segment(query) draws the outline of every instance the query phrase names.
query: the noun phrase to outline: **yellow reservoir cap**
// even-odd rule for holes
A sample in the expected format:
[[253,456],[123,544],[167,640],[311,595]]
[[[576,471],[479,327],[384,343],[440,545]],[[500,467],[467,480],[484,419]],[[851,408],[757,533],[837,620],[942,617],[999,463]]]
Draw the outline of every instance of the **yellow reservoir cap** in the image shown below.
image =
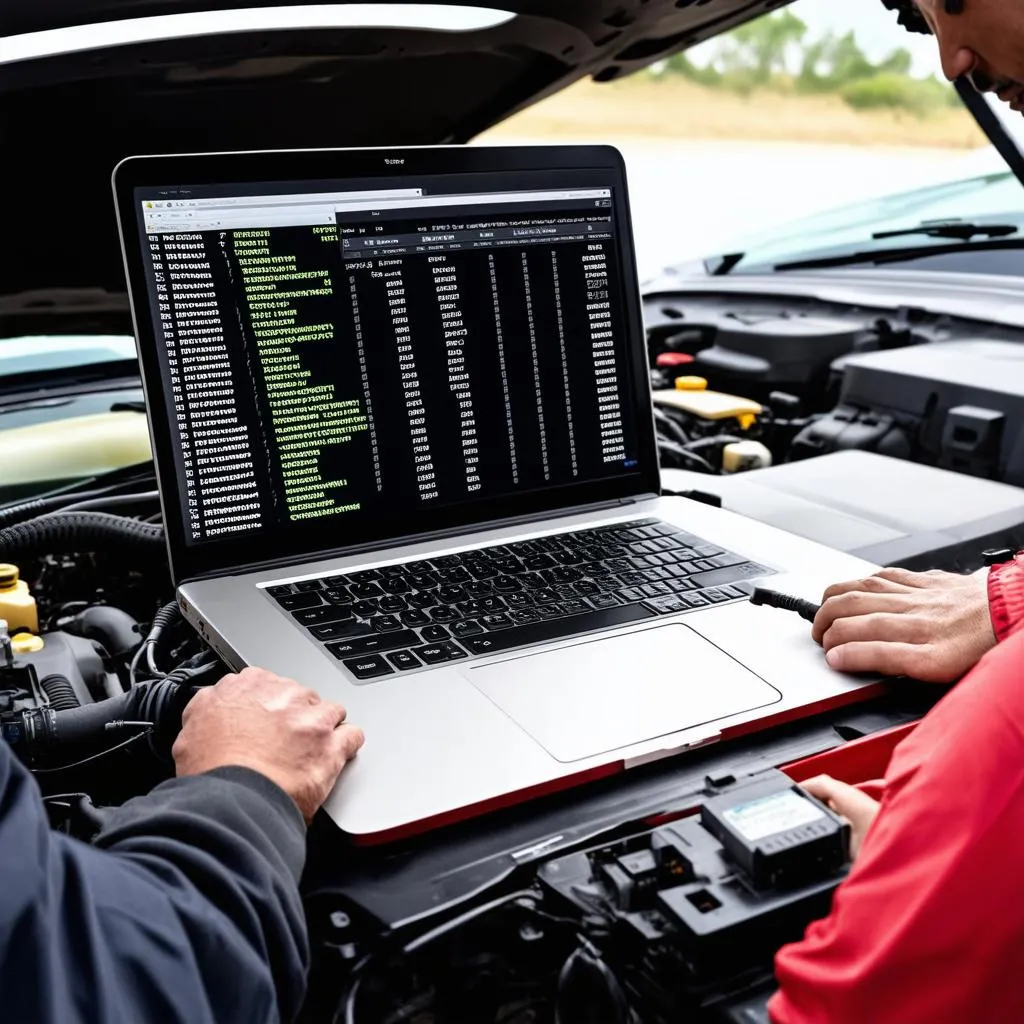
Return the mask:
[[21,633],[11,638],[12,650],[16,656],[39,652],[44,648],[45,643],[42,637],[31,634]]
[[18,567],[12,564],[2,563],[0,567],[0,619],[7,622],[9,630],[26,629],[33,633],[38,633],[38,614],[35,599],[31,594],[25,581],[21,580]]
[[708,383],[706,379],[696,376],[680,376],[675,379],[675,389],[681,391],[702,391],[707,389]]

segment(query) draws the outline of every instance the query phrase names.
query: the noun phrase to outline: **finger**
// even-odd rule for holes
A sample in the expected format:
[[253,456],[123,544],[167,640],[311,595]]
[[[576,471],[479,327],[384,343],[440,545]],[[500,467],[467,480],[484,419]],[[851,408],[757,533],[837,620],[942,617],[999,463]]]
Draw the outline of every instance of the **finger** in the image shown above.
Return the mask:
[[353,725],[345,724],[338,727],[333,733],[331,747],[335,762],[339,772],[346,763],[354,758],[365,742],[365,735],[360,727]]
[[185,706],[182,712],[181,720],[183,729],[194,714],[201,711],[204,706],[212,699],[210,695],[214,688],[210,687],[199,690],[188,702]]
[[812,635],[818,644],[836,620],[883,612],[893,614],[904,612],[912,608],[911,592],[907,590],[882,592],[853,591],[834,596],[825,600],[816,615],[812,627]]
[[321,701],[314,706],[315,712],[322,721],[326,722],[332,730],[343,724],[347,716],[347,711],[342,705],[329,701]]
[[832,648],[826,655],[827,663],[835,670],[846,673],[878,673],[889,677],[908,676],[918,679],[928,680],[928,667],[930,660],[930,647],[898,642],[869,641],[865,642],[853,642]]
[[833,597],[852,592],[877,593],[898,593],[907,592],[913,588],[905,585],[896,580],[890,580],[880,573],[871,576],[835,584],[826,589],[823,596],[823,602]]
[[854,824],[869,822],[877,814],[879,803],[855,787],[826,776],[822,776],[804,783],[803,788]]
[[926,618],[905,612],[897,614],[874,612],[871,613],[839,618],[834,621],[822,638],[822,644],[826,652],[845,643],[882,641],[915,644],[924,644],[931,639],[930,624]]

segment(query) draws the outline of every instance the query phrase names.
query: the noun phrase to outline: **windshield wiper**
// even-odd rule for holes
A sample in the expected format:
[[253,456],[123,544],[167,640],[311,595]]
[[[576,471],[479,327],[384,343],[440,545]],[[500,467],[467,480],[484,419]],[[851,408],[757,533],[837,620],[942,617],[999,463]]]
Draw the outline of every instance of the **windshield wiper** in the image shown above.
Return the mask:
[[959,221],[945,220],[941,221],[925,221],[913,228],[899,230],[876,232],[871,237],[876,240],[922,235],[938,238],[969,241],[976,237],[1003,238],[1018,233],[1020,226],[1012,224],[992,224],[974,223]]
[[959,254],[965,252],[1011,250],[1024,248],[1024,238],[1003,238],[942,244],[913,246],[893,249],[871,249],[830,256],[776,264],[771,269],[776,272],[821,269],[848,266],[864,263],[878,265],[894,262],[901,262],[924,257]]

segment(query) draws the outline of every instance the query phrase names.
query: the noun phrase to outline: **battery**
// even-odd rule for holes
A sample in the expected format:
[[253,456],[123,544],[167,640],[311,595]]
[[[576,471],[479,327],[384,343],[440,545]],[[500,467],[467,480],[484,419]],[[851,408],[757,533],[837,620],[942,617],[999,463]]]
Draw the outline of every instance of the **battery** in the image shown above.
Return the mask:
[[727,792],[711,798],[701,807],[701,823],[720,843],[752,888],[761,890],[799,886],[839,871],[849,862],[850,825],[804,790],[780,776],[731,787]]

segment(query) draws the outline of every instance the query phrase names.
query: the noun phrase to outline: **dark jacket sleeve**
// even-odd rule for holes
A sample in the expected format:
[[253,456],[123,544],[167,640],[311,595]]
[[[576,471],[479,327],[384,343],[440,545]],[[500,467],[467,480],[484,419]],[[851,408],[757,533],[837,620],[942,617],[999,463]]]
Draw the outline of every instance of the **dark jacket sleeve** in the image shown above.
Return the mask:
[[293,1019],[304,996],[308,949],[297,883],[304,862],[305,827],[297,807],[283,791],[257,773],[230,767],[200,776],[169,781],[117,810],[93,847],[51,832],[35,781],[0,742],[0,1017],[11,1024],[108,1024],[239,1022],[259,1024]]

